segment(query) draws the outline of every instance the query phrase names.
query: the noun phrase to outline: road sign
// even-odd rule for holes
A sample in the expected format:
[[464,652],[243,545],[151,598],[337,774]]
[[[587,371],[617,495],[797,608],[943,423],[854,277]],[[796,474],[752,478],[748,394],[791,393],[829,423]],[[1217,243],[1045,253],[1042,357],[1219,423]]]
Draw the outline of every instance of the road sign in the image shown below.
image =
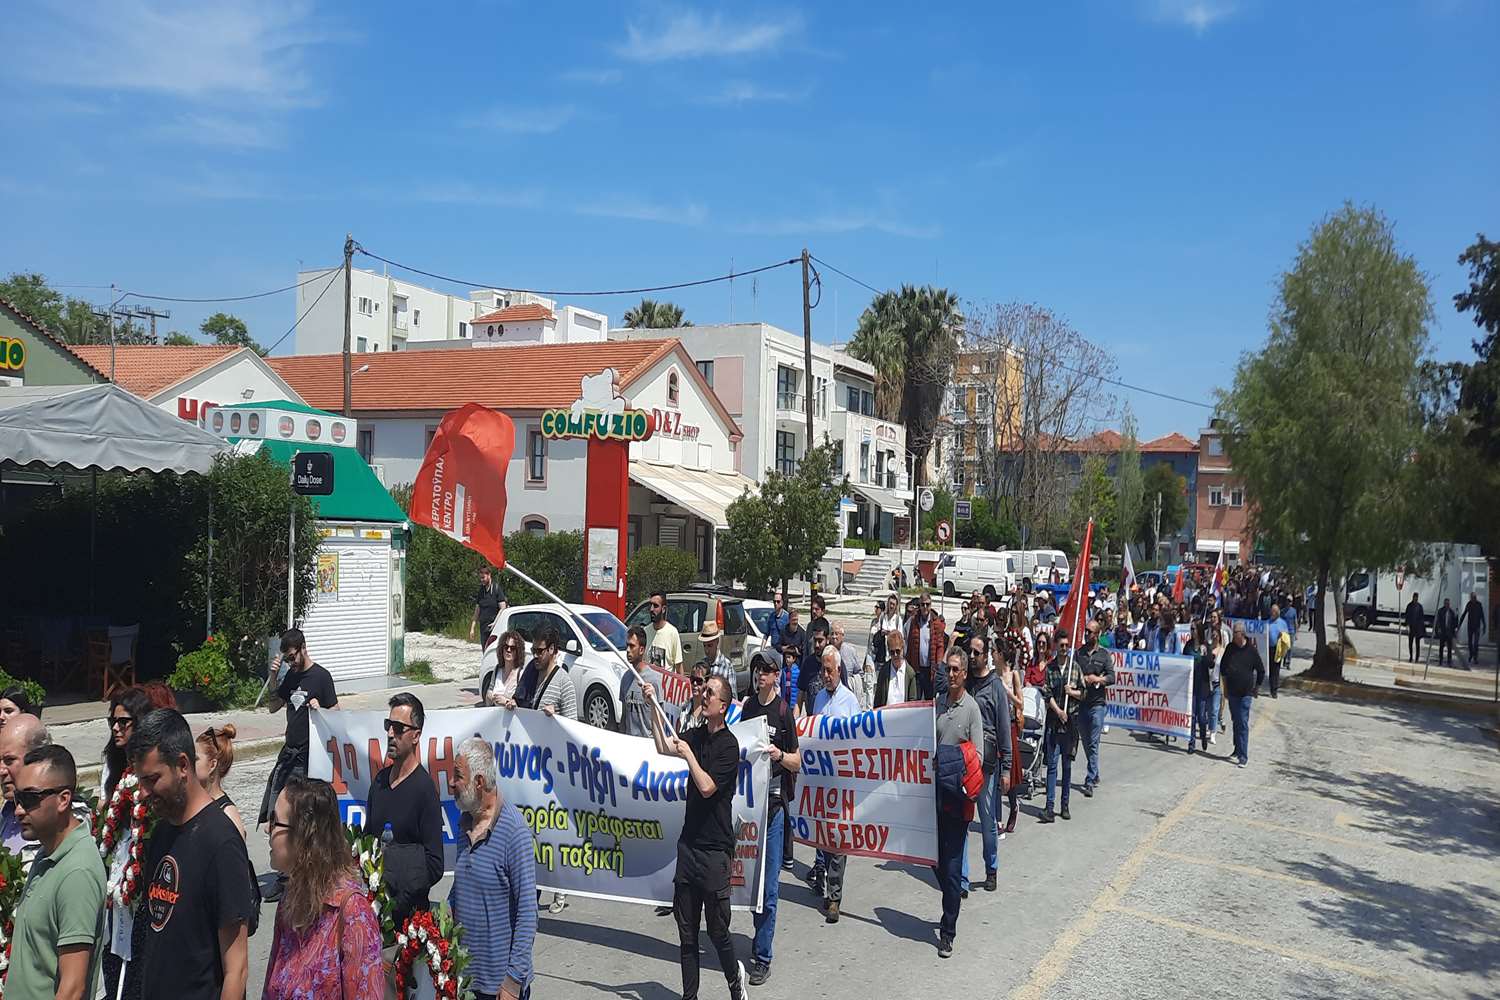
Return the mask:
[[954,506],[955,520],[963,521],[972,519],[972,508],[971,501],[965,500],[956,500]]
[[951,537],[951,528],[948,522],[946,520],[938,522],[935,531],[937,541],[944,543],[948,542]]
[[934,492],[929,488],[922,488],[919,493],[918,506],[924,512],[932,512],[934,505]]
[[1404,566],[1398,566],[1395,575],[1395,584],[1398,592],[1402,590],[1404,586],[1404,581],[1405,577]]
[[334,491],[334,470],[333,455],[328,452],[314,451],[312,452],[298,452],[293,461],[293,475],[292,484],[295,493],[308,496],[328,496]]

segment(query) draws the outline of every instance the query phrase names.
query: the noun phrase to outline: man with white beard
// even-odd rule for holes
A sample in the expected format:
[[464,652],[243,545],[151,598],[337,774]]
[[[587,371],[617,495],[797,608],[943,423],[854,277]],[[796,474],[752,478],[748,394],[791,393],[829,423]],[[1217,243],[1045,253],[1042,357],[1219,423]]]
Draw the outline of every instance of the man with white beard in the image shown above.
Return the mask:
[[448,899],[455,918],[464,928],[485,928],[485,933],[469,933],[464,943],[472,958],[466,972],[471,975],[475,1000],[518,1000],[527,995],[533,976],[532,951],[537,925],[534,849],[531,831],[514,805],[503,800],[498,790],[494,746],[476,735],[460,744],[451,779],[455,801],[462,813],[452,888]]

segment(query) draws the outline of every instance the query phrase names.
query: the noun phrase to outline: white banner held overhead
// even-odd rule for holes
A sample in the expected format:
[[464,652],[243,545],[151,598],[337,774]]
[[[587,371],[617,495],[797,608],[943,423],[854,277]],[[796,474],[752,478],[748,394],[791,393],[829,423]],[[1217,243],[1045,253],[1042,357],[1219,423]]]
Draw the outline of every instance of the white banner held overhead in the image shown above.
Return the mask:
[[1142,651],[1111,651],[1114,659],[1115,683],[1107,689],[1105,724],[1124,729],[1189,739],[1191,735],[1193,657]]
[[[444,822],[445,868],[452,871],[460,813],[451,793],[451,778],[458,747],[466,739],[477,734],[495,746],[501,796],[518,807],[536,836],[537,886],[542,889],[633,902],[668,904],[672,901],[678,837],[684,821],[689,769],[681,759],[657,755],[652,741],[610,732],[536,711],[477,708],[426,712],[419,753],[439,792]],[[363,826],[372,777],[385,762],[384,712],[312,711],[315,738],[308,774],[332,782],[345,824]],[[758,909],[763,885],[764,828],[770,765],[765,721],[758,719],[730,727],[740,744],[740,763],[732,813],[738,840],[731,868],[732,905],[744,909]]]

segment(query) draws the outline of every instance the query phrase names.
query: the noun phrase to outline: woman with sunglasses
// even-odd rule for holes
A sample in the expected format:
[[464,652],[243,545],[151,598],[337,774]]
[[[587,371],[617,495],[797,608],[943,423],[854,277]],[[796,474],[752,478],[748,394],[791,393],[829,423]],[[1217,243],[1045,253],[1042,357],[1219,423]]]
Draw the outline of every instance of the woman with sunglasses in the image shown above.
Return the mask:
[[495,670],[486,673],[481,682],[481,704],[487,706],[502,706],[513,697],[525,665],[525,651],[524,640],[519,632],[511,629],[502,633],[498,640],[498,661]]
[[233,723],[227,723],[219,728],[209,727],[196,737],[196,759],[195,768],[197,779],[208,793],[211,803],[225,813],[239,832],[243,839],[246,835],[246,829],[240,812],[223,788],[222,783],[232,766],[234,758],[234,741],[237,731]]
[[118,691],[113,695],[107,715],[110,737],[104,748],[100,790],[100,807],[104,809],[128,766],[128,760],[125,748],[133,732],[136,720],[144,717],[154,707],[147,693],[141,687],[130,687]]
[[344,835],[335,794],[325,781],[292,775],[280,793],[267,823],[271,866],[288,876],[287,887],[276,911],[275,926],[262,997],[266,1000],[376,998],[387,994],[381,956],[381,931],[359,881]]
[[705,724],[704,705],[707,679],[710,673],[706,661],[701,661],[693,666],[690,676],[692,694],[688,705],[684,708],[678,728],[680,732],[686,732]]

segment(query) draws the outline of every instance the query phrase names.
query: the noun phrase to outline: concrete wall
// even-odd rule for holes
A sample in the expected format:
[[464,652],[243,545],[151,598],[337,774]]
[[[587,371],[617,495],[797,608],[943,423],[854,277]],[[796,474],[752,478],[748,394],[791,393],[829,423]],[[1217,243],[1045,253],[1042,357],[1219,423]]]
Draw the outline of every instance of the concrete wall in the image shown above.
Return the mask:
[[20,379],[24,385],[42,386],[51,385],[85,385],[107,380],[89,369],[81,360],[48,337],[38,334],[29,324],[16,319],[6,308],[0,307],[0,337],[21,341],[25,346],[26,358],[22,372],[0,370],[0,375],[10,379]]
[[189,420],[195,420],[202,405],[208,403],[223,405],[247,402],[258,403],[273,401],[306,402],[289,390],[263,365],[246,353],[231,356],[230,363],[221,367],[217,366],[152,398],[151,402],[170,413]]

